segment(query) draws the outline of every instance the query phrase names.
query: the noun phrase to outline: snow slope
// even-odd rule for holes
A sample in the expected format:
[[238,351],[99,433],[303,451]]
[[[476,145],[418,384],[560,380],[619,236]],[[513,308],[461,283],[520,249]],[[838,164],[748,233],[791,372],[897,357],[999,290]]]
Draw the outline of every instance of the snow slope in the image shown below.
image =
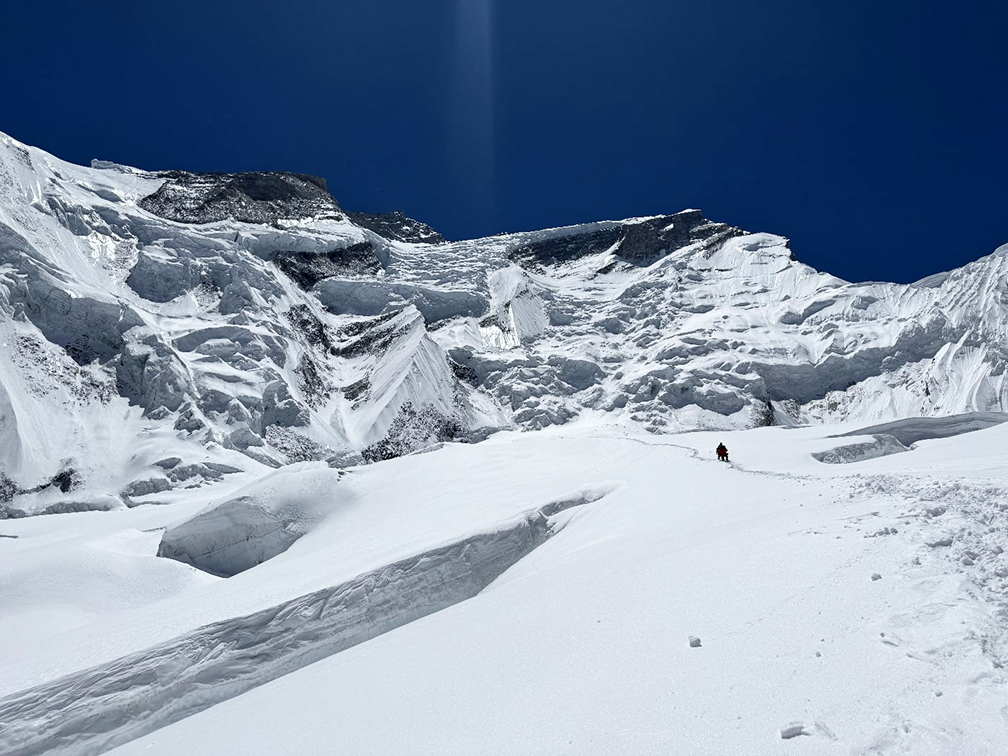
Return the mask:
[[[1004,623],[1008,474],[999,453],[1008,425],[922,442],[906,453],[847,465],[821,465],[810,453],[837,444],[830,435],[850,426],[642,436],[625,427],[584,421],[534,434],[501,434],[479,445],[458,445],[353,469],[335,486],[332,501],[340,503],[281,555],[226,580],[211,577],[93,617],[87,625],[41,639],[24,635],[1,651],[0,745],[5,753],[97,753],[120,744],[120,752],[347,752],[610,753],[780,753],[782,748],[810,753],[995,753],[1008,741],[1002,666],[1008,653],[1008,630]],[[133,542],[130,573],[147,583],[158,565],[178,564],[152,556],[157,542],[130,535],[179,518],[174,505],[11,521],[3,527],[4,566],[21,562],[20,550],[55,537],[90,546],[92,565],[111,561],[110,542]],[[541,515],[553,536],[529,542],[495,568],[489,543],[505,544]],[[53,608],[86,600],[67,586],[44,596]],[[712,458],[716,441],[726,441],[736,462],[725,466]],[[785,742],[780,732],[797,724],[804,734]]]

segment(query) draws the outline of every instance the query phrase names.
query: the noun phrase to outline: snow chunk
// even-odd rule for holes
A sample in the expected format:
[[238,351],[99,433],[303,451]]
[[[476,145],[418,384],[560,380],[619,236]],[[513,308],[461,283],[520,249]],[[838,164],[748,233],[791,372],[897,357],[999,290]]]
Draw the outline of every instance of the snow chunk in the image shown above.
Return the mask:
[[803,724],[793,724],[781,729],[780,733],[782,739],[790,739],[799,736],[808,734],[804,729]]
[[891,435],[880,434],[874,436],[874,440],[870,442],[841,446],[822,452],[815,452],[810,455],[821,462],[829,464],[847,464],[908,451],[909,449]]
[[283,468],[243,488],[232,498],[211,505],[183,523],[165,531],[157,555],[190,564],[199,569],[221,576],[232,576],[251,568],[285,551],[338,505],[333,490],[341,474],[322,463],[304,463]]

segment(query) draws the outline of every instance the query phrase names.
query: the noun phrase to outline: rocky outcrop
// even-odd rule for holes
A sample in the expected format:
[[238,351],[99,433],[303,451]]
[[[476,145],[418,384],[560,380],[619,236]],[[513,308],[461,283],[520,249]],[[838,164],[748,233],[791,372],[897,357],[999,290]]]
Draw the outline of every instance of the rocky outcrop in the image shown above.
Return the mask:
[[690,244],[705,243],[712,249],[722,242],[745,233],[741,229],[707,220],[699,210],[687,210],[673,215],[656,217],[583,232],[575,229],[569,234],[558,235],[519,246],[509,253],[509,259],[535,269],[567,263],[584,257],[608,252],[612,258],[598,267],[597,273],[611,272],[623,265],[642,267],[649,265],[664,256]]
[[273,262],[286,274],[302,288],[306,290],[310,289],[322,280],[337,276],[354,276],[361,277],[374,276],[383,270],[383,265],[371,243],[367,241],[320,253],[288,251],[277,251],[273,257]]
[[361,227],[369,230],[388,240],[422,244],[442,244],[447,242],[442,235],[427,224],[408,217],[399,211],[381,214],[373,214],[349,211],[346,215],[352,222]]
[[340,218],[342,214],[336,202],[329,193],[324,179],[308,175],[282,172],[212,173],[192,173],[184,171],[169,171],[156,174],[165,181],[158,190],[140,200],[141,207],[157,216],[182,223],[202,224],[228,220],[264,224],[273,223],[280,219],[300,219],[318,217]]

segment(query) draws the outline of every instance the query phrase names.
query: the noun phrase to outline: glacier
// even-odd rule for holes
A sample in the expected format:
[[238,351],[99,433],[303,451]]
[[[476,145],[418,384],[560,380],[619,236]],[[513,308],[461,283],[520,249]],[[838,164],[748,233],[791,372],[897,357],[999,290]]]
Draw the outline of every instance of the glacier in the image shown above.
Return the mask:
[[[345,211],[320,177],[281,172],[223,174],[144,170],[102,160],[78,167],[0,133],[0,625],[0,752],[26,754],[283,752],[688,753],[991,753],[1008,743],[1003,666],[1008,662],[1008,469],[1005,465],[1008,244],[964,267],[907,284],[844,281],[804,264],[787,238],[710,220],[699,210],[454,241],[404,214]],[[712,450],[723,441],[733,462],[719,464]]]

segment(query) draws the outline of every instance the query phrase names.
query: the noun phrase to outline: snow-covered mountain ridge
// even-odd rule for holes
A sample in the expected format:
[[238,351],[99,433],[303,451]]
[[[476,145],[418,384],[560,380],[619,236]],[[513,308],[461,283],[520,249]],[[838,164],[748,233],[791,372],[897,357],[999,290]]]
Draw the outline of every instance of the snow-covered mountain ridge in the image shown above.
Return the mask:
[[91,168],[76,167],[0,134],[0,431],[4,513],[14,514],[150,502],[166,490],[221,480],[234,471],[315,459],[339,465],[400,455],[438,441],[481,438],[497,428],[541,428],[594,412],[624,416],[653,431],[892,418],[1006,410],[1006,246],[968,266],[913,284],[849,283],[799,263],[785,238],[708,221],[698,210],[447,243],[432,228],[398,214],[378,216],[344,212],[319,178],[287,173],[205,174],[142,171],[96,160]]
[[[1003,669],[1008,661],[1008,471],[1004,463],[1005,248],[968,266],[909,285],[845,282],[799,263],[785,239],[710,221],[697,210],[451,243],[401,213],[376,216],[346,212],[319,178],[291,173],[211,174],[142,171],[108,162],[76,167],[0,135],[0,623],[0,753],[12,754],[361,752],[399,753],[1003,753],[1008,740]],[[722,442],[732,450],[728,465],[711,453]]]

